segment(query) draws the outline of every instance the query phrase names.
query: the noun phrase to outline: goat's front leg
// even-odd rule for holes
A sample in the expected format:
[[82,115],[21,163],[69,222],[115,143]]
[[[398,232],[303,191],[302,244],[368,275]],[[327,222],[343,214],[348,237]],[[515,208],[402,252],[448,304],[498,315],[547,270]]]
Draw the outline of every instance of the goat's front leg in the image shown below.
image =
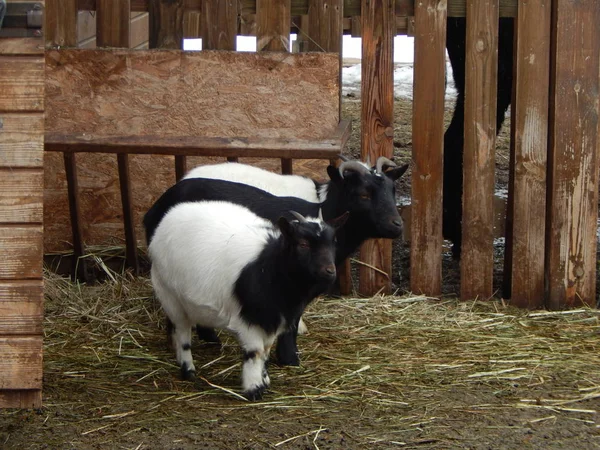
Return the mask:
[[267,335],[261,330],[256,327],[251,327],[244,332],[238,335],[243,351],[242,384],[243,395],[250,400],[260,400],[264,392],[270,385],[270,380],[267,369],[267,363],[270,351],[275,339],[275,335]]
[[276,354],[277,358],[277,364],[285,366],[299,366],[300,362],[298,354],[297,341],[299,317],[291,324],[290,328],[280,335],[277,340]]

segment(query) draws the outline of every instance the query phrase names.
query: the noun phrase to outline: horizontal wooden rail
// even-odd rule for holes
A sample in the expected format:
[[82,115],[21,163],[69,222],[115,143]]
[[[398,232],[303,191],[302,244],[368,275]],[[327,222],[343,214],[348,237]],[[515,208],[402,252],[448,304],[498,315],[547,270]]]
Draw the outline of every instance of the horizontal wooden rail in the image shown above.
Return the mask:
[[[466,0],[448,0],[448,17],[462,17],[466,16]],[[518,0],[499,0],[499,13],[501,17],[516,17]],[[414,15],[414,0],[395,0],[395,14],[398,16],[410,16]],[[361,0],[344,0],[344,17],[360,16],[361,12]],[[291,0],[291,16],[298,16],[308,14],[308,10],[309,0]],[[241,14],[256,14],[256,0],[241,0]],[[202,0],[184,0],[184,9],[187,11],[194,11],[196,12],[201,10]],[[148,0],[131,0],[131,11],[148,11]],[[96,0],[78,0],[78,10],[96,10]]]

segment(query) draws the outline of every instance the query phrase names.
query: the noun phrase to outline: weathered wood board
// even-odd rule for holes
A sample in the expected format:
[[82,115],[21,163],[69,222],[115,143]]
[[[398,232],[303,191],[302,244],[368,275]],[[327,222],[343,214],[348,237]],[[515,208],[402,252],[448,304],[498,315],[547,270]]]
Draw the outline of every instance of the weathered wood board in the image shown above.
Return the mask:
[[0,336],[0,372],[3,376],[0,379],[0,390],[9,389],[41,389],[42,385],[42,335],[34,336]]
[[42,334],[43,308],[43,280],[21,280],[19,281],[5,281],[0,284],[0,335],[21,335]]
[[[47,98],[46,133],[84,133],[96,136],[173,136],[325,139],[332,136],[339,122],[339,66],[337,53],[295,54],[274,53],[256,54],[219,51],[187,52],[174,51],[78,50],[47,51]],[[123,224],[117,170],[116,156],[105,154],[79,154],[78,170],[84,242],[88,245],[116,244],[123,242]],[[70,250],[70,227],[63,159],[60,154],[45,152],[45,252]],[[175,181],[172,157],[137,155],[129,157],[135,220],[138,239],[143,240],[142,216],[156,199]],[[315,162],[307,165],[295,163],[295,172],[302,173],[303,168],[325,174],[325,162]],[[224,161],[218,158],[188,158],[188,168],[201,163]]]

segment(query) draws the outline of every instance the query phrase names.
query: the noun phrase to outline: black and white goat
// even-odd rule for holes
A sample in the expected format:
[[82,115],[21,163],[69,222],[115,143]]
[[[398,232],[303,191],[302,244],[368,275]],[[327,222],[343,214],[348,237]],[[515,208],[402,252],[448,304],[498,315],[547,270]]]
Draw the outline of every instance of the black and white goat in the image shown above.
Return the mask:
[[[329,166],[327,171],[331,181],[322,184],[305,177],[275,174],[255,167],[236,163],[228,163],[198,167],[189,172],[184,179],[168,190],[149,210],[144,219],[147,237],[149,241],[160,221],[169,209],[180,202],[206,200],[224,200],[246,206],[261,217],[274,221],[287,210],[292,209],[314,217],[320,207],[325,220],[330,220],[348,211],[350,215],[345,225],[338,230],[335,259],[336,265],[340,264],[368,238],[395,238],[402,234],[402,221],[397,211],[394,182],[406,172],[408,165],[399,167],[386,158],[379,158],[375,167],[356,161],[343,161],[339,168]],[[277,359],[281,365],[299,365],[296,342],[297,328],[292,328],[280,337],[277,347]],[[198,336],[210,342],[219,342],[214,330],[198,327]],[[223,179],[233,183],[224,184]]]
[[151,277],[155,292],[164,310],[174,325],[173,340],[183,379],[194,379],[195,371],[191,351],[191,329],[196,323],[206,327],[228,329],[235,334],[243,350],[242,384],[244,395],[250,399],[259,399],[270,383],[266,368],[269,352],[278,335],[300,316],[308,303],[325,290],[335,280],[334,243],[335,228],[340,227],[347,218],[347,214],[332,221],[330,226],[319,219],[307,219],[296,213],[297,220],[279,219],[276,226],[243,207],[229,202],[204,201],[179,204],[170,209],[160,222],[149,245],[149,252],[152,262]]

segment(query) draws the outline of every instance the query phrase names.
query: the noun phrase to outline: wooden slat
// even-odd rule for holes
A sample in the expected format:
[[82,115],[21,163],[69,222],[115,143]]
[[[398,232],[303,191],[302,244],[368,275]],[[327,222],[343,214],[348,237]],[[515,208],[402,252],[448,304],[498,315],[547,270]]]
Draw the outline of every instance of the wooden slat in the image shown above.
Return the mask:
[[0,113],[0,167],[16,168],[19,167],[43,167],[43,145],[44,117],[43,113],[37,113],[25,114],[21,113],[13,114]]
[[598,116],[599,112],[598,95],[600,89],[598,72],[600,52],[600,9],[596,0],[583,0],[576,2],[564,0],[554,0],[552,32],[553,47],[551,73],[552,80],[550,122],[549,188],[550,192],[548,210],[549,227],[547,249],[548,307],[555,309],[595,303],[596,279],[596,234],[598,211]]
[[495,156],[497,85],[498,0],[467,0],[466,63],[465,86],[464,167],[461,278],[461,299],[491,298],[493,286],[493,207]]
[[506,293],[512,304],[520,307],[539,308],[544,305],[544,273],[547,141],[548,131],[549,73],[551,14],[551,0],[533,0],[519,4],[516,41],[515,75],[511,113],[512,148],[511,181],[509,204],[505,258],[505,275],[510,281],[510,293]]
[[36,390],[6,390],[0,391],[0,409],[16,408],[19,409],[42,408],[42,392],[40,388]]
[[126,248],[126,262],[128,267],[132,268],[135,274],[139,274],[139,264],[137,246],[137,241],[134,220],[132,194],[128,155],[124,154],[117,155],[118,161],[118,167],[123,217]]
[[203,0],[202,9],[202,23],[201,27],[202,39],[202,48],[216,50],[236,50],[236,38],[238,27],[238,4],[237,0]]
[[256,0],[257,40],[257,51],[291,51],[290,47],[289,34],[291,22],[291,7],[290,0]]
[[318,51],[341,52],[343,29],[342,30],[343,9],[343,0],[309,0],[308,19],[308,33],[309,37],[308,42],[308,51]]
[[44,111],[44,62],[43,58],[34,56],[0,56],[0,85],[2,88],[0,91],[0,111],[12,112],[10,111]]
[[77,19],[78,9],[77,0],[46,0],[45,5],[45,24],[44,29],[46,40],[46,44],[52,46],[56,45],[60,46],[75,47],[77,44]]
[[183,45],[183,17],[184,11],[183,4],[183,0],[149,0],[149,48],[160,48],[181,49]]
[[2,250],[2,258],[0,258],[0,280],[12,279],[22,279],[41,278],[42,274],[42,263],[43,231],[41,225],[33,225],[29,226],[19,225],[0,225],[0,247]]
[[42,385],[42,335],[36,335],[34,336],[0,336],[0,390],[9,389],[41,389]]
[[429,0],[416,4],[415,9],[415,41],[413,123],[412,184],[411,219],[411,270],[410,279],[412,292],[435,296],[441,294],[442,211],[443,167],[444,99],[446,16],[445,0]]
[[43,280],[28,280],[26,281],[0,281],[0,335],[23,335],[42,334],[43,310]]
[[[395,31],[394,12],[394,0],[362,0],[362,94],[361,121],[362,125],[361,144],[361,157],[365,162],[369,156],[371,161],[376,161],[379,156],[392,157],[393,151],[393,106],[394,102],[393,83],[393,36]],[[360,265],[359,292],[363,295],[372,295],[381,291],[387,294],[391,288],[392,252],[391,241],[380,239],[367,241],[361,246],[360,255],[361,261],[380,270],[374,270],[366,265]]]
[[97,28],[96,43],[98,47],[129,47],[130,37],[130,0],[121,0],[117,2],[113,0],[97,0],[97,15],[96,24]]
[[43,219],[43,169],[22,170],[6,169],[0,168],[0,223],[42,223]]
[[43,55],[44,51],[44,42],[42,38],[32,37],[27,38],[4,38],[0,39],[0,54],[7,55]]

